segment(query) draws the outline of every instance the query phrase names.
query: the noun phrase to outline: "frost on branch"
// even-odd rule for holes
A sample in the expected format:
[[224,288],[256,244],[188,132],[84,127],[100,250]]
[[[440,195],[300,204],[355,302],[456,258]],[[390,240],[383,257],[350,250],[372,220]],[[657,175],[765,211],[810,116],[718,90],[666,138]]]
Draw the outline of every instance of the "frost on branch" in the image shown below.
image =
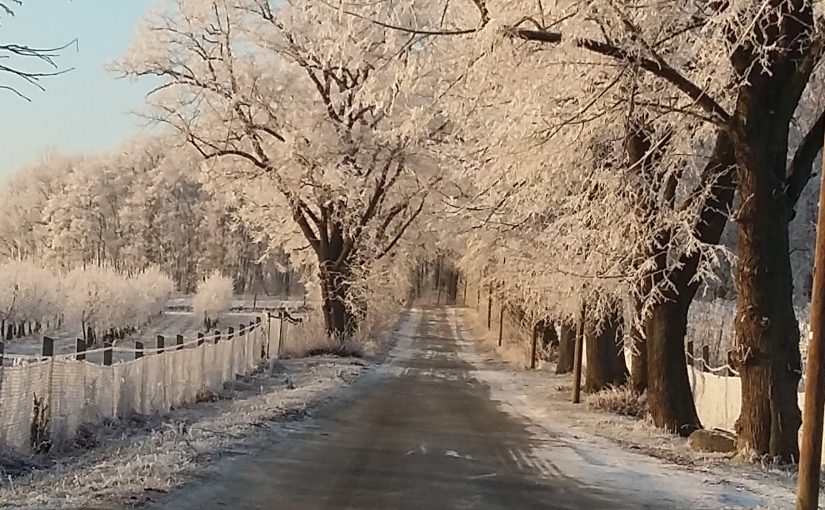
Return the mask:
[[[162,77],[164,83],[151,97],[154,118],[173,127],[203,159],[203,173],[210,188],[232,195],[238,215],[257,226],[257,237],[279,246],[294,247],[301,252],[295,258],[312,258],[321,288],[324,315],[329,333],[349,337],[357,327],[359,301],[350,297],[356,268],[391,255],[425,208],[428,195],[441,184],[442,176],[433,147],[448,123],[432,109],[432,90],[437,77],[428,73],[426,57],[411,36],[344,13],[323,2],[288,3],[274,7],[269,1],[251,0],[240,2],[178,0],[168,9],[156,11],[148,17],[129,55],[116,67],[126,75]],[[406,15],[376,3],[377,14]]]

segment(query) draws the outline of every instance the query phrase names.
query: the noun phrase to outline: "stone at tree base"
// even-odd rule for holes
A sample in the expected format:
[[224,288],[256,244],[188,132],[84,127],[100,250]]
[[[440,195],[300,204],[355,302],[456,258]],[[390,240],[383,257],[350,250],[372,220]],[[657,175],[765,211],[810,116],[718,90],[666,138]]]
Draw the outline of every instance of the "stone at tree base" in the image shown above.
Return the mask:
[[718,429],[706,430],[708,429],[698,429],[689,436],[689,444],[692,449],[699,452],[722,453],[729,453],[736,451],[735,436],[726,431]]

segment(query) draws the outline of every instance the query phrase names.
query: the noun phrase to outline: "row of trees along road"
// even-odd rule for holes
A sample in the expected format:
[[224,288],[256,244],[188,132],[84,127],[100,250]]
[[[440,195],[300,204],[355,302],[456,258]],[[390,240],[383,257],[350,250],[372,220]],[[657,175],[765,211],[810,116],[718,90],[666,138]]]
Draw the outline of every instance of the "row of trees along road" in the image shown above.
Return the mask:
[[[205,192],[226,194],[265,256],[273,246],[286,251],[293,267],[313,268],[328,331],[343,338],[353,334],[368,311],[383,306],[376,289],[386,285],[397,299],[414,284],[411,268],[435,247],[508,300],[507,306],[518,316],[562,324],[562,339],[569,340],[572,320],[585,310],[589,355],[600,370],[587,380],[592,391],[627,377],[617,350],[626,335],[632,343],[631,383],[637,391],[646,391],[655,424],[684,435],[701,426],[690,393],[684,349],[689,307],[699,291],[721,279],[732,262],[737,301],[735,364],[743,379],[742,412],[736,427],[741,452],[797,460],[800,413],[795,401],[801,366],[789,242],[789,231],[825,132],[821,94],[822,22],[816,3],[792,0],[636,3],[514,0],[493,5],[481,0],[422,0],[360,4],[305,0],[274,5],[266,0],[181,0],[160,3],[145,19],[128,54],[112,68],[122,76],[160,76],[162,84],[151,94],[149,115],[172,130],[186,145],[179,154],[199,163],[199,180]],[[719,243],[728,224],[736,226],[735,244]]]
[[[510,289],[508,295],[522,296],[520,305],[571,318],[570,296],[583,293],[589,316],[599,326],[615,319],[620,297],[637,307],[635,387],[647,390],[655,424],[685,434],[700,426],[688,383],[684,351],[688,307],[723,252],[717,245],[727,220],[735,222],[737,233],[735,275],[737,302],[735,363],[743,382],[742,412],[737,422],[738,446],[743,453],[769,454],[788,462],[797,459],[800,415],[795,399],[800,377],[799,331],[794,313],[788,226],[822,144],[823,114],[818,103],[823,43],[822,22],[812,3],[791,1],[682,3],[646,4],[602,2],[552,4],[517,1],[494,7],[482,1],[419,3],[419,19],[377,18],[378,13],[349,12],[421,37],[442,36],[435,44],[464,65],[445,102],[461,119],[463,152],[456,148],[455,162],[466,166],[461,197],[487,199],[487,208],[452,201],[457,213],[477,223],[469,238],[483,247],[467,258],[467,268],[488,268],[489,278]],[[444,16],[424,25],[419,20],[432,10]],[[535,301],[537,290],[547,298]]]

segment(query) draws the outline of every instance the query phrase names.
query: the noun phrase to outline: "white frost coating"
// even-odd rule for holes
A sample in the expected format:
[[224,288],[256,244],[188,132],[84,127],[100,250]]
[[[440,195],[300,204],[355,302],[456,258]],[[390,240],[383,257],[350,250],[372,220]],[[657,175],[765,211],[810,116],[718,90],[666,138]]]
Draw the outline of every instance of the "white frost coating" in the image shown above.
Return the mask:
[[8,261],[0,265],[0,320],[9,322],[32,321],[40,321],[45,317],[52,316],[57,313],[59,287],[55,277],[41,266],[27,261]]
[[196,294],[193,300],[193,309],[196,315],[206,318],[214,318],[216,315],[229,309],[232,301],[233,291],[233,283],[231,279],[220,274],[216,271],[199,283]]
[[[109,329],[144,325],[152,316],[161,312],[174,287],[172,281],[159,269],[151,267],[133,277],[128,277],[108,267],[91,266],[86,268],[77,268],[67,273],[61,280],[62,289],[58,294],[59,312],[65,315],[67,321],[85,336],[88,328],[92,329],[95,335],[103,334]],[[95,337],[86,340],[94,341]]]

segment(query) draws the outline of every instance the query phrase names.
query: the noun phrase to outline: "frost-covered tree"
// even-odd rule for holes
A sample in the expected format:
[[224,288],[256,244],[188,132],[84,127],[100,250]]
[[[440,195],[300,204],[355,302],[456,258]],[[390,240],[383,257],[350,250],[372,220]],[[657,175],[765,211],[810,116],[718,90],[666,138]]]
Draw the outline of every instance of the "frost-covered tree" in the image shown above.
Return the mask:
[[[719,178],[726,167],[711,157],[715,127],[666,108],[661,111],[651,105],[668,90],[637,68],[601,63],[579,48],[562,48],[557,51],[534,51],[535,44],[490,31],[480,33],[477,40],[461,44],[456,67],[465,70],[462,80],[447,93],[459,123],[462,146],[450,167],[461,169],[455,203],[451,204],[467,235],[460,238],[472,246],[463,266],[474,275],[488,267],[487,278],[506,296],[520,301],[533,316],[569,320],[578,315],[579,296],[588,303],[589,319],[604,325],[620,300],[631,300],[638,311],[623,329],[644,332],[640,337],[652,343],[651,354],[658,358],[652,369],[651,409],[658,425],[685,433],[698,426],[683,355],[683,344],[692,287],[711,275],[721,253],[712,245],[714,229],[721,229],[726,220],[725,209],[712,197],[715,189],[731,190]],[[470,56],[462,56],[467,46],[476,48]],[[456,229],[448,226],[443,230],[452,237]],[[643,365],[633,372],[649,371]]]
[[70,326],[80,329],[86,342],[91,346],[99,341],[113,340],[117,333],[138,328],[162,310],[174,288],[169,277],[155,268],[151,268],[133,277],[129,277],[106,266],[91,266],[84,268],[77,268],[70,271],[62,278],[62,298],[60,309]]
[[[30,331],[33,325],[40,325],[44,319],[57,315],[60,298],[60,292],[57,280],[52,274],[39,265],[29,261],[8,261],[0,265],[0,323],[4,338],[9,339],[13,336],[22,336]],[[28,323],[29,331],[24,330]]]
[[121,148],[108,153],[80,156],[50,155],[38,164],[24,168],[0,182],[0,194],[6,214],[0,219],[0,259],[38,259],[58,271],[93,265],[107,265],[123,272],[133,274],[153,265],[160,267],[182,291],[193,292],[199,280],[216,269],[231,275],[239,292],[252,291],[254,286],[276,289],[272,283],[282,281],[282,271],[275,269],[280,262],[264,256],[266,252],[248,223],[239,214],[231,196],[206,190],[203,185],[196,155],[155,138],[140,138],[126,141]]
[[[567,57],[559,60],[561,67],[579,61],[603,71],[607,80],[586,80],[593,87],[589,98],[579,102],[584,108],[571,122],[584,126],[602,117],[588,106],[621,83],[608,77],[615,71],[643,73],[657,84],[655,96],[643,95],[641,103],[661,115],[678,113],[710,132],[696,141],[709,141],[710,191],[691,201],[702,211],[694,225],[694,238],[703,243],[718,243],[724,221],[712,218],[732,205],[734,182],[740,199],[732,216],[737,225],[737,362],[743,378],[743,410],[738,425],[740,451],[775,454],[785,460],[796,458],[799,413],[794,396],[799,378],[798,330],[793,310],[788,228],[795,204],[810,176],[812,159],[821,147],[822,110],[805,98],[822,95],[805,92],[821,80],[811,80],[822,54],[823,38],[812,3],[779,1],[756,5],[745,1],[687,5],[677,1],[658,5],[572,2],[549,5],[524,1],[492,5],[476,0],[452,9],[471,9],[480,19],[477,25],[431,31],[446,35],[474,32],[489,38],[501,37],[530,42],[524,49],[538,60],[554,50]],[[669,252],[673,242],[653,243],[653,261],[662,253],[664,293],[648,333],[648,366],[674,367],[677,378],[666,377],[657,369],[648,373],[653,407],[667,409],[669,428],[694,422],[692,405],[674,409],[667,404],[668,397],[686,405],[686,379],[681,364],[686,310],[696,291],[695,267],[702,262],[696,250],[674,259]],[[568,80],[582,80],[577,71]],[[404,31],[424,33],[416,27]],[[651,352],[652,344],[664,347]]]
[[170,297],[175,290],[175,286],[171,278],[164,273],[156,266],[150,266],[131,278],[133,287],[142,293],[142,300],[145,304],[142,308],[146,316],[145,321],[162,313]]
[[319,275],[326,327],[331,334],[347,336],[355,330],[351,293],[354,268],[388,256],[424,208],[427,192],[441,180],[424,146],[444,125],[425,114],[427,102],[421,100],[421,54],[414,38],[360,19],[352,18],[321,2],[288,2],[276,7],[264,0],[236,2],[179,0],[150,14],[130,53],[118,67],[128,75],[158,75],[167,81],[152,95],[157,118],[176,128],[206,161],[205,168],[214,186],[223,187],[245,202],[239,206],[253,218],[272,217],[261,233],[281,246],[299,241],[312,252]]

